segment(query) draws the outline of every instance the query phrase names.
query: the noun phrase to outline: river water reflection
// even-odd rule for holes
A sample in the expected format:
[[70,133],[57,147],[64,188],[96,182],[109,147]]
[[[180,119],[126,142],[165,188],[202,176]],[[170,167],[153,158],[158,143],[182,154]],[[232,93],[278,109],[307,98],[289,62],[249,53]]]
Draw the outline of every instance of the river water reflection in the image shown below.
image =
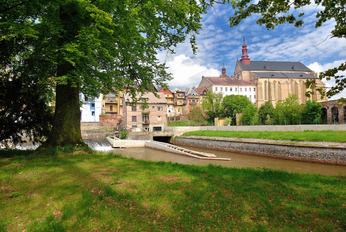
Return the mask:
[[116,149],[113,151],[127,157],[131,157],[137,159],[156,161],[161,161],[174,162],[184,164],[203,165],[214,164],[228,167],[247,168],[267,168],[291,172],[320,174],[325,175],[346,176],[346,166],[332,165],[327,164],[313,163],[289,160],[279,159],[268,157],[250,155],[237,153],[218,151],[187,147],[194,150],[208,152],[212,153],[219,157],[224,157],[231,158],[231,161],[202,160],[180,155],[148,148],[136,148]]

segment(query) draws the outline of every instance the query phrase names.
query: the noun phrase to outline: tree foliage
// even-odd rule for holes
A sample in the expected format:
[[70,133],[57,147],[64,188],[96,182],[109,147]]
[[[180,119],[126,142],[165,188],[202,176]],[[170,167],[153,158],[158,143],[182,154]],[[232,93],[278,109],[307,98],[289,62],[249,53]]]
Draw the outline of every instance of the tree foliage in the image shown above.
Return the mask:
[[260,107],[258,111],[259,123],[265,125],[269,125],[273,123],[274,108],[271,102],[267,101]]
[[235,124],[236,122],[236,114],[238,113],[242,113],[249,105],[253,105],[252,104],[246,96],[236,95],[228,95],[230,96],[225,96],[222,102],[222,116],[224,117],[228,117],[232,120],[232,124]]
[[[234,9],[234,13],[230,18],[230,25],[235,26],[248,17],[254,15],[258,16],[257,23],[264,26],[269,29],[274,29],[277,25],[287,23],[293,24],[294,26],[299,27],[303,25],[304,7],[313,5],[320,6],[319,10],[316,15],[317,20],[315,26],[315,27],[319,27],[329,20],[333,20],[335,24],[334,28],[331,33],[333,37],[346,38],[346,13],[345,0],[295,0],[291,1],[287,0],[280,1],[274,0],[261,0],[257,1],[245,0],[230,0]],[[344,89],[346,85],[346,77],[340,73],[346,70],[346,61],[339,65],[339,66],[320,73],[320,79],[335,79],[335,84],[327,93],[328,96],[335,95]]]
[[287,98],[283,101],[278,102],[274,111],[274,120],[275,124],[286,125],[290,125],[299,124],[301,123],[302,111],[302,106],[299,104],[298,99],[296,96],[292,95]]
[[322,106],[320,103],[313,101],[307,101],[303,108],[302,113],[302,123],[307,124],[320,124],[322,120],[321,116],[322,112]]
[[244,110],[243,108],[241,119],[241,124],[244,125],[255,125],[259,123],[257,109],[255,105],[254,104],[250,104],[246,106]]
[[213,93],[212,91],[208,91],[206,95],[204,97],[203,95],[202,103],[202,107],[203,111],[207,114],[208,118],[209,121],[213,122],[214,120],[214,118],[219,117],[222,111],[222,94]]
[[[127,1],[117,0],[53,0],[49,1],[41,0],[2,0],[0,14],[0,45],[1,71],[11,73],[6,78],[13,76],[20,78],[26,76],[28,84],[32,80],[37,80],[40,85],[45,87],[40,90],[43,96],[53,89],[56,95],[53,129],[49,140],[52,145],[61,145],[79,143],[81,139],[79,122],[80,118],[78,96],[80,92],[87,96],[96,96],[101,92],[106,93],[115,89],[120,90],[125,88],[134,95],[137,91],[153,90],[153,85],[162,86],[171,77],[166,71],[166,65],[158,61],[158,52],[164,50],[173,51],[175,46],[189,37],[194,52],[196,50],[195,41],[195,35],[201,26],[201,16],[209,4],[205,2],[180,0],[171,1],[167,0],[159,1],[148,0],[144,1],[131,0]],[[23,87],[30,89],[30,84]]]

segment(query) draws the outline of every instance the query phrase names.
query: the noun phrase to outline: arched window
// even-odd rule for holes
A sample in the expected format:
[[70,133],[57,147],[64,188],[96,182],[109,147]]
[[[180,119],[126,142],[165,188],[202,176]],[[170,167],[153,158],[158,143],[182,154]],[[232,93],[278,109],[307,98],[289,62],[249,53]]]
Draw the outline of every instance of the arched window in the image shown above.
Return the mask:
[[332,112],[332,123],[339,123],[339,111],[337,107],[335,106],[331,108]]
[[321,116],[321,120],[322,124],[327,124],[328,123],[327,120],[327,109],[326,108],[322,108]]

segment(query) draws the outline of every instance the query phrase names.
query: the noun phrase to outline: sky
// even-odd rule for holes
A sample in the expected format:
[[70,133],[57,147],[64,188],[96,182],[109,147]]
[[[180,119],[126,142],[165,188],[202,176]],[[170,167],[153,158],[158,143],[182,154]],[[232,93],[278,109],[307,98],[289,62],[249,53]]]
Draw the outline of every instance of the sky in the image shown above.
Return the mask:
[[[280,25],[273,30],[268,30],[263,26],[256,24],[257,17],[253,16],[244,20],[240,25],[232,28],[228,24],[232,9],[230,5],[216,5],[205,14],[202,20],[202,28],[197,36],[197,43],[198,49],[197,54],[193,54],[189,42],[183,43],[177,46],[175,54],[164,52],[159,54],[160,60],[167,63],[168,71],[172,74],[173,78],[169,83],[172,89],[179,88],[189,88],[198,85],[202,76],[218,76],[223,65],[226,67],[228,75],[232,75],[237,59],[240,59],[241,53],[242,37],[245,36],[248,47],[248,52],[251,60],[282,61],[300,61],[314,71],[319,72],[338,65],[346,59],[346,39],[332,38],[330,33],[334,26],[334,21],[328,21],[320,27],[315,29],[316,13],[321,7],[314,5],[304,8],[304,24],[300,29],[288,24]],[[332,98],[346,97],[346,90],[339,94]],[[327,87],[333,85],[332,81],[325,82]]]

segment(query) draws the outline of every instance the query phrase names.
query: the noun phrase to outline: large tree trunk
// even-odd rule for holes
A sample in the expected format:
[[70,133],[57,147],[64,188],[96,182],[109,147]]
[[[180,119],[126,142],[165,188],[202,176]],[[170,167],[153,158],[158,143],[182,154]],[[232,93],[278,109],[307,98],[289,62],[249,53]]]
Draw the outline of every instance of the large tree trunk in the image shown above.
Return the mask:
[[68,85],[58,85],[56,88],[56,100],[55,115],[52,133],[50,135],[48,139],[47,144],[51,146],[60,146],[81,144],[82,142],[81,132],[80,125],[80,116],[81,118],[79,99],[79,88]]

